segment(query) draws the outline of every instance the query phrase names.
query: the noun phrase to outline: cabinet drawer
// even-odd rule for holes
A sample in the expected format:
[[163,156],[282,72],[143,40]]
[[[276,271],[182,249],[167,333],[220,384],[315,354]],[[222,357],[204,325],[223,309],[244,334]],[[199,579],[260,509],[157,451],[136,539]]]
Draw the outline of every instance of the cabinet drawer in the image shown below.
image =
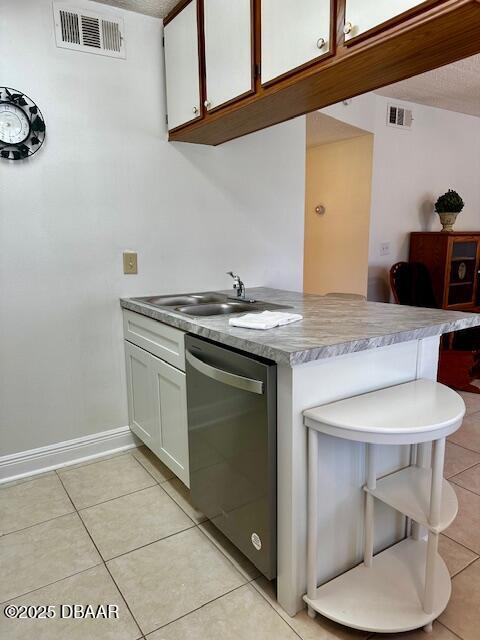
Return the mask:
[[124,334],[125,339],[164,360],[180,370],[185,371],[184,332],[142,315],[127,310],[123,310]]

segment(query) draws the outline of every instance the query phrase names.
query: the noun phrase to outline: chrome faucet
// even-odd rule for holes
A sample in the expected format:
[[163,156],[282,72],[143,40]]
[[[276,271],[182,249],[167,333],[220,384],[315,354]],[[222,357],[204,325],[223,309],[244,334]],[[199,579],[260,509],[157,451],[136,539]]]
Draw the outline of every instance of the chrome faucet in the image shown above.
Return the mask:
[[226,273],[229,275],[234,279],[233,288],[235,292],[235,297],[245,299],[245,286],[241,279],[239,275],[235,275],[232,271],[230,271]]

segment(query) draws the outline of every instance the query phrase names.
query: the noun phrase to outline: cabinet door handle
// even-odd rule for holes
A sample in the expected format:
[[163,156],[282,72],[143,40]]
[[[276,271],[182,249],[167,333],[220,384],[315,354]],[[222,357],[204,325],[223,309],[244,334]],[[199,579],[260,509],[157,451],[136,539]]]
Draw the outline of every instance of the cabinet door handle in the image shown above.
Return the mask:
[[316,44],[318,49],[323,49],[326,45],[326,40],[322,37],[318,39]]
[[205,99],[204,105],[207,110],[211,108],[211,104],[210,101],[206,100]]
[[196,107],[193,107],[193,113],[196,115],[198,115],[199,111],[198,107],[194,106]]
[[343,30],[344,35],[349,35],[352,31],[354,27],[354,26],[350,21],[346,21]]

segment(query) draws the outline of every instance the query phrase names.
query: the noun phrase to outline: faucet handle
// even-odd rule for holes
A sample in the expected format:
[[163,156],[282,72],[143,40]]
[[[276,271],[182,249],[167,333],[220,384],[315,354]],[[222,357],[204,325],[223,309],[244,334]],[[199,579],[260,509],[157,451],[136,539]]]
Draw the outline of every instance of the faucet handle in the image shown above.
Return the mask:
[[234,271],[225,272],[228,274],[226,275],[229,275],[234,279],[238,277],[239,276],[234,276],[236,275],[232,272]]

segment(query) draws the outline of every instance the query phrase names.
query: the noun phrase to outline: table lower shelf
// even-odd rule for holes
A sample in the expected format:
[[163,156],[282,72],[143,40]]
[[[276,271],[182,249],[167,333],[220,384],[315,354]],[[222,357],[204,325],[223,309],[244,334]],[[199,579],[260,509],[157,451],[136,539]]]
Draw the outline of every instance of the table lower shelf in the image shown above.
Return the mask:
[[451,592],[451,583],[449,573],[443,560],[437,554],[434,604],[432,613],[426,614],[422,608],[422,598],[424,585],[426,554],[426,541],[408,538],[375,556],[372,568],[366,568],[363,563],[353,569],[318,588],[314,600],[304,596],[305,602],[320,614],[336,622],[352,628],[373,632],[392,633],[412,630],[425,626],[438,617],[447,605]]
[[415,466],[411,466],[391,474],[377,481],[376,489],[370,490],[364,486],[365,491],[412,519],[416,522],[437,533],[442,531],[448,527],[456,517],[458,509],[458,501],[454,490],[447,480],[442,481],[442,499],[439,520],[436,526],[430,526],[429,521],[430,500],[432,469],[425,469]]

